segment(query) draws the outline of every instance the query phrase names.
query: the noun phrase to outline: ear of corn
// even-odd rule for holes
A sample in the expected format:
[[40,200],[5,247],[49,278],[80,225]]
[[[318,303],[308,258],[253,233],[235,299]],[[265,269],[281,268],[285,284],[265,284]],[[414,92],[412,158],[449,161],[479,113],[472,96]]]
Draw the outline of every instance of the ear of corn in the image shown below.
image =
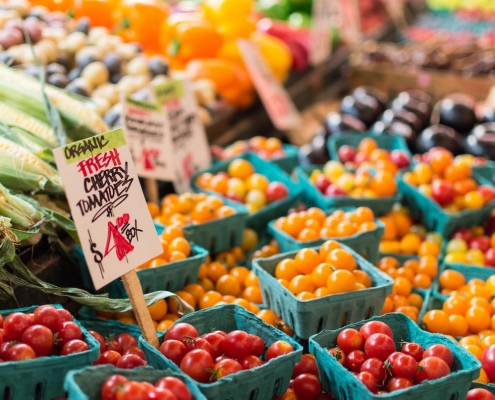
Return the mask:
[[23,188],[21,182],[24,180],[32,185],[35,181],[33,175],[43,178],[49,181],[50,185],[43,182],[43,179],[38,180],[41,189],[57,192],[63,192],[63,187],[61,179],[56,170],[48,164],[25,149],[7,138],[0,136],[0,175],[3,173],[6,177],[10,177],[10,181],[15,178],[20,181],[12,187],[19,189],[26,190],[27,188]]
[[0,137],[3,137],[19,145],[47,162],[54,162],[52,150],[54,146],[45,140],[29,131],[18,126],[8,126],[0,122]]
[[37,136],[38,136],[49,144],[52,149],[58,145],[54,130],[46,124],[32,117],[25,113],[0,102],[0,122],[10,126],[17,127],[29,132]]
[[[89,107],[81,100],[56,87],[46,84],[45,87],[45,93],[59,112],[65,128],[73,140],[80,140],[109,130],[109,128],[97,113]],[[30,77],[4,65],[0,65],[0,101],[8,105],[26,113],[48,125],[50,123],[46,114],[40,84],[35,78]]]
[[42,216],[30,203],[10,193],[4,186],[0,184],[0,215],[10,219],[13,227],[28,229],[32,228],[37,223],[42,220]]

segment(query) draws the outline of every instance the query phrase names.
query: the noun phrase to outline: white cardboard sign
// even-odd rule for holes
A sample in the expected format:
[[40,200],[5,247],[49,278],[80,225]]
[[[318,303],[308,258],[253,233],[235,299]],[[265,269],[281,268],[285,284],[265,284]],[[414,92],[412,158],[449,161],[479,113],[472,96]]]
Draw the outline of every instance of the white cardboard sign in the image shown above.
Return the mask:
[[54,150],[55,159],[66,190],[66,194],[77,229],[89,271],[96,290],[100,288],[162,253],[162,248],[147,206],[122,129],[118,129],[103,134],[69,144]]
[[317,66],[330,57],[332,50],[332,35],[331,30],[334,8],[336,4],[334,0],[313,0],[312,13],[310,60],[313,66]]
[[168,116],[170,129],[172,138],[175,167],[175,176],[174,185],[177,192],[181,193],[191,191],[190,180],[195,173],[210,167],[211,163],[211,156],[208,142],[203,124],[199,118],[197,102],[190,86],[186,80],[182,79],[177,79],[154,86],[153,93],[156,102],[161,105]]
[[175,181],[174,157],[173,153],[172,142],[167,115],[163,111],[161,107],[152,103],[133,100],[124,96],[121,100],[123,108],[123,117],[124,121],[123,128],[126,136],[137,173],[139,177],[167,181]]
[[280,130],[289,130],[297,128],[301,125],[302,121],[301,116],[288,93],[282,85],[277,81],[260,52],[256,44],[248,40],[240,39],[237,42],[241,53],[249,74],[266,110],[270,117],[275,127]]

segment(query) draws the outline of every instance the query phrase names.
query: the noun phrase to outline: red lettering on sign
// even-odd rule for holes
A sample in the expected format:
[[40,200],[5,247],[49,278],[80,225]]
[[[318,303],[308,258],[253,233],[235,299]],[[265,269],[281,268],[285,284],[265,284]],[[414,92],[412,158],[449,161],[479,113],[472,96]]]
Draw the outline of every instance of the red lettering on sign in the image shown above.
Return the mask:
[[112,167],[121,165],[120,154],[116,148],[107,152],[98,154],[96,156],[92,157],[82,160],[77,164],[78,172],[82,172],[83,176],[86,177],[110,166]]

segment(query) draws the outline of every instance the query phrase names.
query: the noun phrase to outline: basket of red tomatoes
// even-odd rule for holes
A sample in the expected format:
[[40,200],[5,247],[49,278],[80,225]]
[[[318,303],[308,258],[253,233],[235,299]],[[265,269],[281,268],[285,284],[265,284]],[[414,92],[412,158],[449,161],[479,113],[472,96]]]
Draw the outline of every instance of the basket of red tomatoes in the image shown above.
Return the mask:
[[140,337],[140,347],[144,350],[148,363],[158,369],[170,369],[187,375],[196,381],[201,392],[210,400],[222,400],[226,399],[247,400],[251,399],[266,400],[283,395],[288,388],[295,363],[301,359],[302,347],[290,337],[274,327],[266,324],[260,319],[240,306],[228,304],[211,308],[184,316],[167,330],[160,338],[160,347],[156,349]]

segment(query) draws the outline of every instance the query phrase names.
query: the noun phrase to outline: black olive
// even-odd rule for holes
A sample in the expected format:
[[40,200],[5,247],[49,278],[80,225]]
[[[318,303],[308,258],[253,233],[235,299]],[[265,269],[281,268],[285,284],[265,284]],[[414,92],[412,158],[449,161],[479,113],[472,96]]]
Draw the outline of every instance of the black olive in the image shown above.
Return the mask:
[[67,91],[73,93],[86,97],[89,97],[89,93],[87,92],[85,88],[82,87],[77,85],[69,84],[66,88]]
[[158,75],[167,75],[168,73],[168,68],[169,70],[168,64],[165,58],[159,55],[155,55],[150,58],[148,64],[149,69],[153,77],[157,76]]
[[103,62],[106,66],[110,74],[120,74],[121,70],[122,63],[122,59],[119,54],[118,54],[114,52],[109,52],[111,53],[106,54],[103,60]]
[[40,78],[40,71],[38,67],[34,65],[29,65],[24,71],[24,73],[30,76],[34,77],[38,79]]
[[18,63],[14,57],[9,53],[7,51],[3,51],[5,52],[0,53],[0,63],[2,63],[9,66],[14,66],[18,65]]
[[60,64],[56,63],[52,63],[48,65],[47,64],[46,71],[47,75],[49,75],[56,74],[56,73],[65,75],[67,74],[67,70],[66,67]]
[[80,59],[78,63],[78,66],[81,70],[88,65],[93,62],[99,61],[96,57],[91,54],[84,54]]
[[113,127],[117,125],[120,119],[121,113],[115,110],[117,109],[113,108],[106,113],[104,117],[104,121],[109,127]]
[[59,53],[58,53],[55,63],[61,65],[65,67],[68,72],[70,70],[72,66],[72,62],[71,58],[67,53],[61,52]]
[[91,26],[91,22],[90,18],[86,17],[83,17],[79,19],[75,28],[74,31],[78,31],[83,33],[87,35],[89,32]]
[[110,75],[110,83],[115,84],[119,82],[122,77],[123,76],[119,73],[114,74]]
[[62,88],[64,88],[69,84],[69,80],[66,75],[65,75],[61,73],[52,73],[48,78],[48,83],[55,86]]

